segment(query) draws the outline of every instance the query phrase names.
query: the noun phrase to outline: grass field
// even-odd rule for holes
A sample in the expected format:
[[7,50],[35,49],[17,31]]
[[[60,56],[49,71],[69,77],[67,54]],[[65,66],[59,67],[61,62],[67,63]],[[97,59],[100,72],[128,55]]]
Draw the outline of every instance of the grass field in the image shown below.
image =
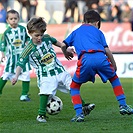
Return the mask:
[[[89,83],[84,84],[81,89],[81,93],[83,98],[87,102],[95,103],[96,105],[95,109],[91,113],[88,117],[85,118],[85,122],[81,123],[70,123],[70,119],[75,115],[69,94],[65,94],[57,91],[57,95],[61,98],[64,104],[63,109],[58,115],[52,116],[48,115],[49,118],[47,123],[37,123],[36,118],[38,112],[39,102],[38,89],[36,85],[36,79],[31,79],[31,87],[30,92],[31,102],[19,102],[19,98],[21,91],[21,82],[19,82],[13,87],[9,81],[3,90],[3,94],[0,98],[0,133],[133,133],[133,115],[127,115],[123,116],[119,114],[118,104],[113,93],[110,83],[102,84],[98,77],[95,84]],[[121,82],[125,91],[128,105],[133,105],[133,88],[132,83],[133,83],[132,79],[128,79],[122,78]]]

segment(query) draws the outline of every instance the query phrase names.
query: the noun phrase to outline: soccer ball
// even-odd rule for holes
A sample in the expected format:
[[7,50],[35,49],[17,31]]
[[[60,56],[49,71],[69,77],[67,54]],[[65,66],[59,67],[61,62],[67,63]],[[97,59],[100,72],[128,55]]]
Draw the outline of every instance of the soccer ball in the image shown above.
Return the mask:
[[58,97],[56,96],[52,96],[48,101],[46,111],[47,109],[47,113],[51,115],[55,115],[59,113],[62,109],[63,108],[63,104],[62,100]]

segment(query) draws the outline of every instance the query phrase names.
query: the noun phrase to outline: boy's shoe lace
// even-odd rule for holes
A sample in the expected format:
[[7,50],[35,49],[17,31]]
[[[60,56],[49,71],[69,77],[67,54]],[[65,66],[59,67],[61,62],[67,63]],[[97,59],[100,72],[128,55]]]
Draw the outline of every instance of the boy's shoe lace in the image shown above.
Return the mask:
[[46,119],[47,117],[42,115],[38,115],[36,119],[38,122],[43,123],[47,122]]
[[95,108],[95,104],[92,104],[88,103],[86,104],[82,107],[83,113],[85,116],[90,114],[91,111]]
[[84,122],[84,115],[83,114],[79,114],[81,115],[76,116],[71,119],[71,122]]
[[133,114],[133,108],[132,108],[128,105],[122,106],[124,105],[121,105],[119,106],[120,110],[120,114],[123,115],[128,114],[129,115]]

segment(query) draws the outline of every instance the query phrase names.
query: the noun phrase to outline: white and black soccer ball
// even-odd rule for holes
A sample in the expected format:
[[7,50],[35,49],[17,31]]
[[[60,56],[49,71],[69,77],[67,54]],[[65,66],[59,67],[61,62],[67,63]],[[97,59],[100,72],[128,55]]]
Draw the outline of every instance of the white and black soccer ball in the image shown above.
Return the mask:
[[46,109],[48,114],[53,115],[55,115],[59,113],[63,108],[63,104],[62,100],[58,97],[57,96],[53,96],[51,97],[50,97],[49,101],[48,99],[47,108]]

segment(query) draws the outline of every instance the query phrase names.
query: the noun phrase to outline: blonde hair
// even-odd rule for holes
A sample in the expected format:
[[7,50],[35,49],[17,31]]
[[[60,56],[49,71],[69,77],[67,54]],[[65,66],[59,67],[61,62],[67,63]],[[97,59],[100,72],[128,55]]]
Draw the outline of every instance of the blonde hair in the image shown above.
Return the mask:
[[36,31],[41,31],[42,33],[46,31],[47,24],[46,23],[44,20],[44,18],[40,17],[34,17],[30,19],[27,24],[27,29],[29,33],[32,33]]

